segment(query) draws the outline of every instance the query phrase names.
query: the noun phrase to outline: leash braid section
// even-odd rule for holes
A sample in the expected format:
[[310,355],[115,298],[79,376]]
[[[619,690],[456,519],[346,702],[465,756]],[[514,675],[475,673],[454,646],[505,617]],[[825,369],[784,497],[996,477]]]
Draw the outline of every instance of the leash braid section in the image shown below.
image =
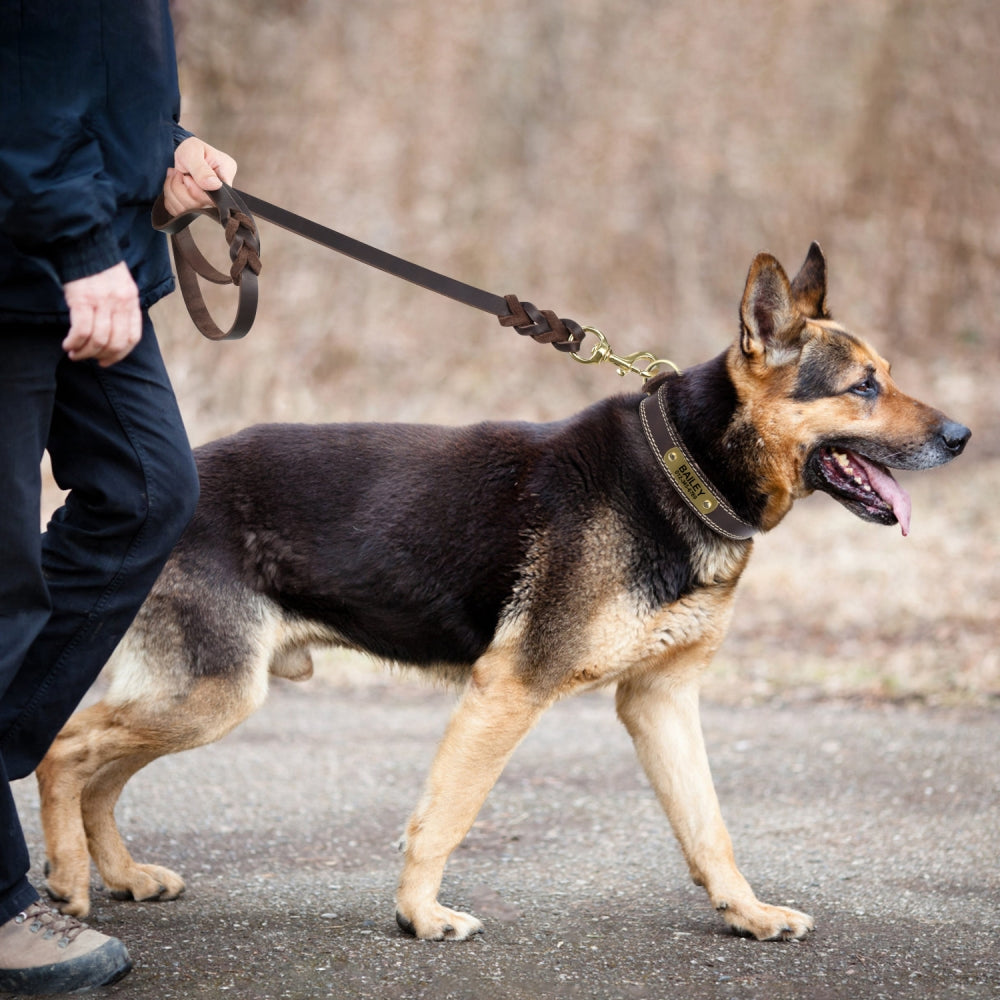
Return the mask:
[[229,243],[232,262],[230,276],[233,284],[239,286],[245,269],[249,267],[254,276],[261,273],[261,262],[259,252],[259,242],[256,247],[241,234],[241,229],[247,232],[256,240],[257,231],[253,218],[237,209],[231,209],[225,227],[225,240]]
[[578,353],[585,334],[582,326],[571,319],[560,318],[550,310],[539,310],[531,302],[521,302],[516,295],[509,294],[504,297],[510,313],[498,315],[499,323],[505,327],[511,327],[521,336],[529,336],[537,342],[543,344],[551,344],[558,350],[565,352]]

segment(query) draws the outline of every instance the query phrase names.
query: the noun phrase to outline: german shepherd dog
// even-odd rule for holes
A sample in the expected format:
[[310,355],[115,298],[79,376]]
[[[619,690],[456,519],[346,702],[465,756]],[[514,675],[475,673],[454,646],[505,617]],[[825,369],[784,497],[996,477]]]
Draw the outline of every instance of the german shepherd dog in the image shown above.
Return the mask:
[[[814,927],[810,915],[759,901],[736,865],[711,778],[699,720],[698,681],[726,633],[737,583],[750,555],[753,531],[774,529],[796,499],[821,489],[864,520],[908,529],[909,499],[887,469],[928,469],[960,454],[971,432],[897,389],[881,356],[830,318],[826,306],[826,264],[815,243],[794,280],[765,252],[754,258],[742,297],[740,336],[724,353],[640,394],[612,397],[556,424],[488,423],[462,428],[378,424],[257,426],[197,450],[202,498],[190,525],[109,664],[110,682],[101,701],[73,715],[38,770],[50,894],[75,916],[89,911],[89,853],[112,893],[141,900],[175,898],[185,886],[178,874],[132,860],[116,828],[113,808],[126,781],[158,756],[217,741],[263,704],[271,675],[300,680],[312,674],[310,646],[335,645],[445,675],[465,685],[408,828],[395,912],[403,930],[423,939],[465,939],[483,930],[475,916],[445,908],[437,899],[446,860],[465,836],[511,753],[546,708],[565,694],[615,684],[617,709],[682,847],[692,877],[730,928],[758,939],[799,939]],[[677,447],[654,440],[667,427]]]

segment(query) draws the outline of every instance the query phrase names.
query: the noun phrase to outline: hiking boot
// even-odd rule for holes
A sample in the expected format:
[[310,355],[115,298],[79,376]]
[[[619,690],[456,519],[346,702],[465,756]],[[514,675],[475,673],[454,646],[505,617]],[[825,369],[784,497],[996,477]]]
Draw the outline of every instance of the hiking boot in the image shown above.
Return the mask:
[[112,983],[124,976],[133,967],[127,950],[120,940],[99,933],[74,918],[62,914],[39,900],[0,927],[0,991],[23,995],[53,994],[80,991]]

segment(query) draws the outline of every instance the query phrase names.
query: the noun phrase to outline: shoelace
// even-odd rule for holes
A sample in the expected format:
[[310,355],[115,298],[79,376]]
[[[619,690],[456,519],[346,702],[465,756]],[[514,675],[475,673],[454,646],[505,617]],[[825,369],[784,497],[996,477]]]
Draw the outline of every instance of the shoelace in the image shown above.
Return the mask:
[[16,923],[21,924],[31,921],[28,930],[35,934],[44,930],[44,937],[49,938],[61,935],[59,946],[66,947],[86,928],[85,924],[70,916],[59,913],[40,901],[36,901],[14,918]]

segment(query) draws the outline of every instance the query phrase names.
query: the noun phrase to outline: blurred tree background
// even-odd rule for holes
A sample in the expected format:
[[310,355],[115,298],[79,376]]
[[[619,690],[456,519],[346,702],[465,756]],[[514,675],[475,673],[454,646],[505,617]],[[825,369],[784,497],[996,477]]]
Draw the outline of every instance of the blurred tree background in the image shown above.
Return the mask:
[[[986,0],[513,0],[176,0],[185,125],[240,160],[239,187],[392,252],[499,294],[508,292],[604,330],[620,353],[647,348],[684,366],[716,354],[733,338],[746,269],[758,249],[772,250],[793,273],[814,238],[828,254],[833,315],[877,344],[903,387],[974,427],[972,444],[960,463],[911,488],[929,533],[906,541],[858,522],[824,497],[795,522],[801,538],[764,539],[765,562],[749,585],[731,647],[766,690],[784,658],[800,683],[805,677],[798,650],[848,627],[874,676],[846,687],[887,693],[1000,692],[993,630],[999,611],[993,495],[1000,484],[997,392],[1000,297],[1000,114],[1000,4]],[[603,368],[586,368],[499,327],[495,320],[263,225],[262,303],[255,329],[244,342],[202,342],[174,295],[156,317],[182,406],[196,443],[262,420],[398,419],[446,422],[559,418],[627,385]],[[838,625],[811,609],[838,577],[867,618]],[[919,649],[934,677],[926,684],[913,681],[913,658],[887,667],[892,649]],[[757,649],[754,627],[764,617],[779,634],[770,648]],[[826,581],[832,550],[850,546]],[[218,229],[201,224],[201,241],[222,240]],[[774,622],[776,605],[793,610]]]

